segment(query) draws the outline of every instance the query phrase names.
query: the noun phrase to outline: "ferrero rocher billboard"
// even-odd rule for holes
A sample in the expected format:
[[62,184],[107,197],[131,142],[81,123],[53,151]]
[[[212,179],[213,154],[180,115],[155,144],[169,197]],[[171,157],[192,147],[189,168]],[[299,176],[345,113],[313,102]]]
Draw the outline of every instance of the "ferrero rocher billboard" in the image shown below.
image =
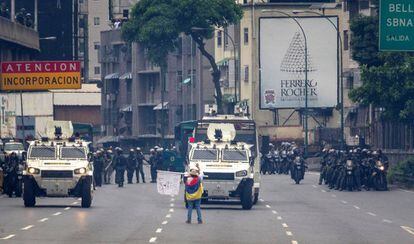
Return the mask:
[[0,75],[1,79],[1,90],[6,91],[29,91],[38,90],[61,89],[81,89],[80,61],[23,61],[21,62],[1,62],[1,71]]
[[[259,31],[259,54],[260,76],[260,109],[293,108],[301,108],[305,107],[306,86],[305,79],[305,74],[307,74],[307,83],[308,107],[312,108],[325,107],[335,107],[337,103],[338,79],[339,75],[338,62],[338,39],[336,30],[332,24],[333,22],[337,27],[338,19],[335,15],[334,17],[294,17],[303,28],[306,36],[307,52],[307,63],[305,57],[305,38],[296,22],[292,18],[284,17],[268,17],[260,18]],[[332,21],[330,23],[327,18]]]

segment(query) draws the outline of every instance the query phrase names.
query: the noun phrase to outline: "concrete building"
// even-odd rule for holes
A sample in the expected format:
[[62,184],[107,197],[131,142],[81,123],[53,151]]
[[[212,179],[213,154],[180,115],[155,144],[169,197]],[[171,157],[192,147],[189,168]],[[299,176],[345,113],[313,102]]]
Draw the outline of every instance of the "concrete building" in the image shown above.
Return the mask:
[[93,1],[95,0],[88,0],[87,3],[88,14],[87,21],[86,26],[87,24],[87,61],[88,65],[87,70],[87,81],[93,81],[100,80],[101,76],[101,68],[98,59],[98,51],[100,47],[100,33],[107,30],[111,29],[111,25],[109,11],[109,0]]
[[[100,61],[102,66],[102,75],[103,85],[102,89],[103,129],[105,137],[100,141],[103,143],[112,141],[122,143],[128,142],[142,146],[153,146],[161,142],[163,127],[166,140],[172,140],[174,126],[181,121],[201,118],[204,108],[204,104],[214,103],[213,83],[211,81],[210,66],[206,59],[202,58],[194,42],[188,36],[182,36],[179,41],[181,43],[180,48],[168,56],[168,67],[166,78],[163,105],[161,96],[160,69],[149,62],[145,55],[145,50],[141,45],[134,43],[130,46],[121,40],[121,30],[112,30],[101,33]],[[212,43],[207,47],[212,51]]]
[[[0,94],[1,108],[0,115],[1,129],[0,133],[1,137],[11,137],[22,138],[24,129],[24,138],[30,138],[39,137],[45,133],[46,126],[48,121],[59,120],[68,120],[75,124],[77,123],[90,124],[98,131],[101,123],[100,109],[101,105],[101,93],[99,88],[94,84],[83,84],[82,89],[76,90],[56,90],[26,93],[22,93],[22,97],[17,93]],[[23,113],[23,124],[22,121],[22,111]]]
[[[348,98],[349,90],[360,84],[358,65],[352,60],[350,50],[350,35],[349,20],[353,18],[362,12],[371,12],[370,4],[361,4],[367,1],[337,1],[308,1],[310,2],[289,0],[281,1],[248,1],[238,1],[242,6],[244,13],[243,17],[235,33],[235,43],[239,44],[240,63],[239,68],[239,78],[240,100],[247,102],[252,116],[258,124],[260,136],[269,136],[271,140],[286,140],[296,139],[303,142],[303,128],[304,116],[303,111],[294,109],[277,109],[272,111],[259,109],[259,55],[258,51],[259,39],[259,18],[266,17],[283,17],[275,11],[282,11],[297,17],[312,16],[318,15],[310,13],[294,15],[293,10],[306,10],[315,11],[323,15],[338,16],[339,30],[343,43],[342,56],[344,75],[344,103],[345,119],[352,113],[355,105]],[[340,111],[336,108],[314,109],[308,120],[309,126],[309,135],[310,143],[328,140],[338,144],[340,136]],[[352,141],[349,127],[345,129],[347,141]],[[219,61],[224,55],[216,50],[216,57]],[[216,48],[219,39],[223,37],[216,31]]]

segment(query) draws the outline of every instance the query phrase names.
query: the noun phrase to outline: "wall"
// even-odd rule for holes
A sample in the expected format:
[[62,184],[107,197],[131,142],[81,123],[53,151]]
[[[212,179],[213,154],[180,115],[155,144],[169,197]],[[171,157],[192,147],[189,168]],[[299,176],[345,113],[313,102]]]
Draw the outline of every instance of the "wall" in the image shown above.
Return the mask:
[[54,108],[54,120],[62,120],[71,121],[74,123],[90,123],[94,125],[94,126],[102,124],[101,123],[101,119],[100,106],[67,106],[55,105]]

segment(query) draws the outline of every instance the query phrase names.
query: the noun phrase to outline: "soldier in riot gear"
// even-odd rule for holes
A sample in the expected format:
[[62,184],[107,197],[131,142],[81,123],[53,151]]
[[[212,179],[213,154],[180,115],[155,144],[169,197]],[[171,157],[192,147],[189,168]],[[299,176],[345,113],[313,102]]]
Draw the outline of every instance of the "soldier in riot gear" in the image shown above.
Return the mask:
[[137,159],[135,154],[135,150],[134,149],[130,149],[130,150],[127,161],[128,162],[127,167],[127,176],[128,184],[132,184],[133,175],[135,170],[137,166]]
[[136,150],[136,157],[137,161],[136,172],[136,180],[138,184],[139,182],[139,176],[140,174],[143,182],[144,184],[145,182],[145,176],[143,168],[144,161],[146,161],[144,156],[141,150],[141,148],[137,147]]
[[105,152],[104,157],[104,183],[106,184],[110,184],[111,182],[111,176],[113,172],[113,151],[110,149],[109,149]]
[[113,159],[113,164],[116,171],[115,178],[115,183],[118,184],[119,187],[123,187],[124,183],[124,177],[125,171],[127,167],[127,159],[122,155],[123,151],[120,147],[116,148],[116,154]]
[[149,161],[150,165],[151,177],[151,183],[156,183],[157,173],[157,155],[155,149],[150,149],[150,156]]
[[93,174],[96,185],[96,186],[101,187],[102,185],[102,177],[104,166],[104,159],[101,151],[100,150],[96,150],[98,151],[94,154],[93,161],[93,166],[94,166],[93,170]]

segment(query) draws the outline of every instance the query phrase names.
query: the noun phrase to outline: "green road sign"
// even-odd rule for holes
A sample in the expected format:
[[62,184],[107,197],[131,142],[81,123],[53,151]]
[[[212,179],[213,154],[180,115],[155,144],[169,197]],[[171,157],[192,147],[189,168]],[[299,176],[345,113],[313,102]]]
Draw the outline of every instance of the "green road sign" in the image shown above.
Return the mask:
[[382,51],[414,51],[414,0],[380,0],[380,21],[379,44],[379,49]]

